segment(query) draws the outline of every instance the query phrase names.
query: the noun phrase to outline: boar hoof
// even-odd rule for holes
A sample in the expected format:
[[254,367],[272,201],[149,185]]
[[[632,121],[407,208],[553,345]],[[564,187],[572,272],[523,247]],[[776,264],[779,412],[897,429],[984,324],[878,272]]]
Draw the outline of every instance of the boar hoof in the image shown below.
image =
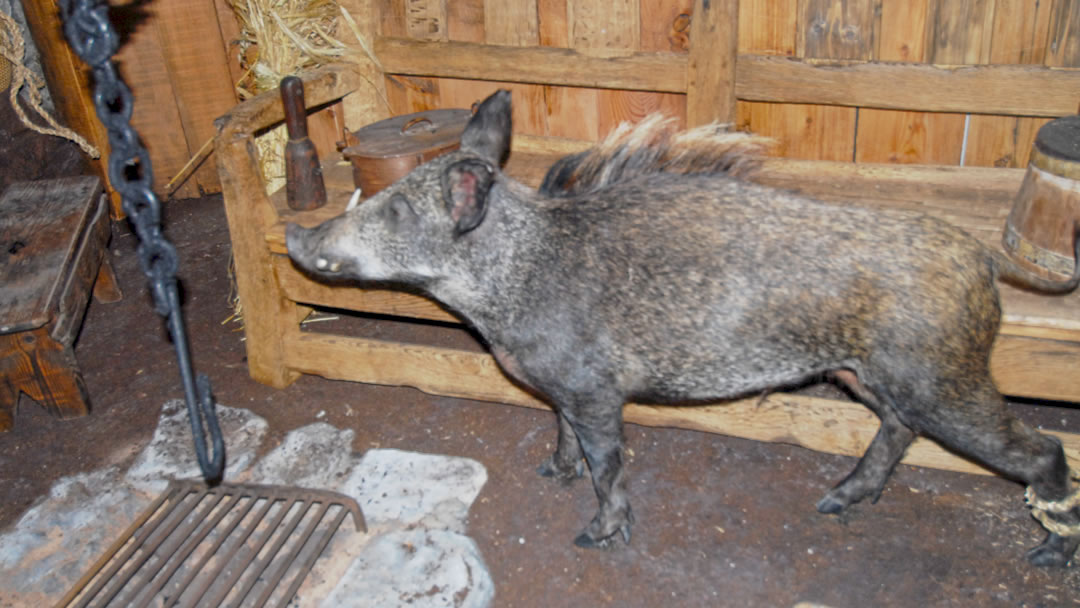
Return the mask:
[[850,502],[844,501],[836,497],[830,492],[817,503],[816,507],[819,512],[823,514],[839,514],[850,505]]
[[[603,549],[612,549],[616,544],[615,533],[600,539],[596,539],[586,531],[581,533],[578,537],[575,538],[574,543],[578,547],[590,549],[596,548]],[[617,529],[617,533],[621,533],[625,542],[629,544],[631,536],[629,523]]]
[[1029,551],[1026,556],[1031,564],[1040,567],[1063,567],[1067,565],[1080,542],[1080,537],[1063,537],[1054,533],[1048,533],[1046,539],[1039,545]]
[[849,481],[845,481],[829,491],[816,505],[817,510],[824,514],[839,514],[851,505],[861,501],[867,497],[871,497],[871,503],[876,504],[882,495],[882,486],[868,491],[852,489],[852,485]]
[[542,476],[556,479],[565,483],[569,483],[582,477],[584,473],[584,461],[579,459],[573,464],[568,466],[559,464],[553,455],[546,460],[537,468],[537,472]]

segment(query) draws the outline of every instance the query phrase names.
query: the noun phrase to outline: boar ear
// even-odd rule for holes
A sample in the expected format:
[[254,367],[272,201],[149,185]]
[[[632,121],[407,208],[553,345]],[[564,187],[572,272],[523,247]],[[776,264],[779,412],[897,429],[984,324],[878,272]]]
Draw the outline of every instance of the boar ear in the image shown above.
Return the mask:
[[477,227],[482,221],[486,212],[488,193],[494,181],[494,169],[487,163],[473,159],[466,159],[450,165],[442,176],[442,187],[444,200],[447,210],[454,221],[456,234],[461,235]]
[[481,102],[466,126],[461,139],[461,148],[476,153],[496,166],[500,166],[508,153],[511,134],[511,93],[507,90],[501,89]]

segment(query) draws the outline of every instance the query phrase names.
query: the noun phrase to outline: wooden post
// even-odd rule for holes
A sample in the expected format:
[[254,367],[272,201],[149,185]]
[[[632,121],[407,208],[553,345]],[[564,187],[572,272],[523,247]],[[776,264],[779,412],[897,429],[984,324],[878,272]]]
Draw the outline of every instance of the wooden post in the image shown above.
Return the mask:
[[106,184],[110,196],[113,217],[124,218],[120,195],[111,187],[103,160],[109,152],[107,131],[96,116],[90,90],[88,69],[68,44],[64,36],[58,5],[55,1],[37,0],[22,0],[23,10],[35,45],[41,56],[45,79],[62,122],[100,150],[102,158],[91,163]]
[[695,0],[690,29],[690,48],[687,69],[687,126],[692,127],[716,121],[731,123],[735,121],[736,100],[735,93],[735,72],[737,52],[738,0]]
[[[280,286],[273,268],[272,256],[264,237],[279,218],[267,195],[259,167],[254,138],[256,132],[279,123],[284,119],[284,109],[278,90],[270,90],[242,104],[216,121],[215,154],[221,182],[236,269],[238,293],[243,310],[249,373],[257,381],[280,388],[292,383],[300,374],[288,368],[284,344],[286,339],[299,332],[300,305],[288,298]],[[331,66],[303,75],[306,106],[311,107],[335,101],[358,88],[361,77],[347,66]]]

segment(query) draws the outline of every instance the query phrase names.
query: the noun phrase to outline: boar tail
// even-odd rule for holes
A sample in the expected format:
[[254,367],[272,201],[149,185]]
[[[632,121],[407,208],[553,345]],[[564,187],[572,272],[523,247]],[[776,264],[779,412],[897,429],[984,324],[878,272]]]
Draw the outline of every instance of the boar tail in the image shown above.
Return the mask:
[[994,252],[996,272],[999,278],[1011,284],[1049,294],[1063,294],[1071,292],[1080,286],[1080,220],[1074,224],[1074,264],[1071,276],[1064,280],[1050,280],[1038,276],[1018,264],[1004,254],[997,251]]
[[768,138],[730,130],[730,125],[714,123],[682,132],[675,133],[675,119],[658,114],[651,114],[637,124],[623,122],[601,142],[588,150],[562,158],[549,169],[539,189],[544,195],[559,197],[569,197],[588,193],[641,175],[657,173],[697,174],[708,173],[723,173],[734,176],[745,176],[757,167],[761,156],[773,141]]

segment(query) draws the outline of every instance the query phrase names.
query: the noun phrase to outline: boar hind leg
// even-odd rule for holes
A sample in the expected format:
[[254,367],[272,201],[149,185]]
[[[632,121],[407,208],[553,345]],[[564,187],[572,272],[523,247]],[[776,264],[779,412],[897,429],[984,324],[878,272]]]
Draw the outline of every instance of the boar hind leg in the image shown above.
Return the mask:
[[617,533],[621,533],[625,541],[629,542],[632,516],[625,486],[623,462],[622,404],[619,400],[589,402],[587,407],[565,407],[560,410],[577,437],[581,449],[589,466],[594,487],[599,503],[598,511],[587,527],[574,541],[576,545],[587,548],[611,546]]
[[838,370],[832,375],[849,388],[854,395],[877,414],[881,423],[879,430],[854,470],[842,481],[828,492],[816,505],[819,512],[829,514],[839,513],[851,505],[869,496],[876,503],[889,476],[916,434],[901,422],[890,404],[881,400],[868,388],[860,382],[854,373],[848,370]]
[[[1070,495],[1069,471],[1062,445],[1057,439],[1039,433],[1008,413],[1004,399],[992,384],[987,374],[980,386],[953,408],[941,407],[919,413],[926,416],[925,432],[950,448],[969,456],[1006,476],[1032,487],[1038,497],[1055,502]],[[1066,537],[1050,532],[1043,543],[1028,552],[1027,557],[1031,563],[1041,566],[1062,566],[1068,563],[1080,542],[1080,537]],[[1080,522],[1080,507],[1052,517],[1063,524],[1074,525]],[[946,401],[941,401],[942,406],[951,405]]]
[[537,472],[542,476],[554,478],[567,483],[583,476],[584,470],[584,464],[582,451],[576,435],[570,423],[562,413],[557,411],[558,425],[558,443],[555,452],[537,468]]

